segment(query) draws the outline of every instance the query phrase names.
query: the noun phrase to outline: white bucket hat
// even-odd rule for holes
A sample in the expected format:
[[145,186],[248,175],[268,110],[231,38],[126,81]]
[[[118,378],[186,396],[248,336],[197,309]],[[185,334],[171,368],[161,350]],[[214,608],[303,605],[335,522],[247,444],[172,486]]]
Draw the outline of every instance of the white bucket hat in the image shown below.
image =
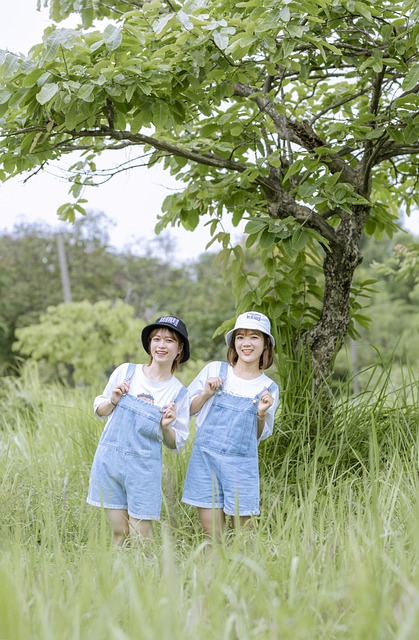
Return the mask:
[[234,328],[228,332],[225,337],[226,343],[229,347],[232,336],[235,330],[240,329],[250,329],[257,330],[269,336],[273,347],[275,345],[275,340],[271,333],[271,325],[269,319],[264,314],[254,311],[249,311],[238,316]]

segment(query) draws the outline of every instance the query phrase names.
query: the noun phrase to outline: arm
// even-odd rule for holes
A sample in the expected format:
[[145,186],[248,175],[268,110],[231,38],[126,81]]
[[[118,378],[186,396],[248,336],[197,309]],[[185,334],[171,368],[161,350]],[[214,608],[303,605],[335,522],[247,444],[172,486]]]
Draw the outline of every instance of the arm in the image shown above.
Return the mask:
[[202,392],[195,396],[192,401],[190,407],[190,414],[194,415],[199,412],[207,400],[213,396],[218,388],[222,385],[222,381],[220,377],[215,377],[213,378],[208,378],[205,382],[204,388]]
[[271,435],[273,430],[274,417],[279,401],[279,390],[277,385],[272,394],[267,389],[260,397],[257,410],[257,436],[258,440],[265,439]]
[[124,381],[113,388],[111,394],[110,398],[105,400],[98,405],[96,409],[96,412],[99,417],[108,417],[113,411],[116,407],[121,397],[127,393],[130,386],[130,382]]
[[162,417],[160,423],[161,428],[163,436],[163,440],[167,447],[171,449],[177,449],[176,434],[175,430],[171,426],[172,422],[176,419],[176,412],[175,403],[169,403],[162,412]]

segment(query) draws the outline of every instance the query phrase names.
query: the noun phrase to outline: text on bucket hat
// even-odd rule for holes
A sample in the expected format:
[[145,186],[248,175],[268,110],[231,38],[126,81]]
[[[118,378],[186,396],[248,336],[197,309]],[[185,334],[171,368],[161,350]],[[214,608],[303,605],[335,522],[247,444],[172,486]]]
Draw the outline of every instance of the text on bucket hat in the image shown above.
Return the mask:
[[152,331],[157,328],[162,327],[169,328],[178,333],[182,337],[184,345],[183,346],[183,354],[180,362],[183,363],[189,359],[190,355],[190,348],[187,329],[182,320],[174,316],[162,316],[153,323],[143,328],[141,335],[142,344],[146,352],[150,354],[149,347],[149,338]]
[[226,333],[225,339],[228,346],[230,346],[230,342],[232,338],[234,331],[238,329],[251,329],[259,331],[269,336],[273,347],[275,344],[275,340],[271,333],[271,325],[269,319],[262,313],[253,311],[249,311],[242,314],[237,317],[234,329],[233,329]]

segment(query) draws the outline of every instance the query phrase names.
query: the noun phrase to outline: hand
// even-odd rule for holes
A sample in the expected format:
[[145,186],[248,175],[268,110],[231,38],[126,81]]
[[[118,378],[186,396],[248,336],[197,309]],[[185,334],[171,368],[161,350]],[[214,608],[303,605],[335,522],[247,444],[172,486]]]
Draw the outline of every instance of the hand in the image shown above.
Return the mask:
[[130,381],[123,381],[123,382],[116,386],[112,391],[112,392],[110,400],[113,405],[117,405],[119,401],[122,396],[127,394],[129,390],[130,386]]
[[272,395],[268,390],[264,390],[259,400],[258,404],[257,413],[260,414],[266,413],[266,412],[272,405],[274,401],[274,399]]
[[173,402],[169,403],[166,407],[161,410],[162,416],[161,420],[161,424],[162,428],[168,427],[176,418],[176,412],[175,403]]
[[222,386],[223,382],[223,380],[219,377],[215,377],[213,378],[208,378],[205,383],[204,392],[205,395],[209,396],[209,397],[214,395],[217,389]]

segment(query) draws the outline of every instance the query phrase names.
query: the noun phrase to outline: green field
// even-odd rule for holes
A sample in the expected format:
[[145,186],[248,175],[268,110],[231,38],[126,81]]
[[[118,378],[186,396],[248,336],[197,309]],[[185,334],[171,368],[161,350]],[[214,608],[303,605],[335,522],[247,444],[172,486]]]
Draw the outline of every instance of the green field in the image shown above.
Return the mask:
[[0,557],[0,639],[21,640],[228,639],[333,639],[358,640],[417,639],[419,618],[419,582],[418,435],[419,417],[418,384],[414,382],[398,391],[387,390],[336,406],[334,421],[314,439],[309,439],[304,425],[308,417],[300,416],[299,427],[293,430],[284,415],[278,423],[275,436],[261,446],[262,513],[253,530],[232,533],[219,545],[210,546],[201,536],[194,510],[179,502],[192,439],[179,456],[164,451],[164,486],[165,502],[161,523],[156,525],[152,544],[115,550],[102,512],[85,503],[90,466],[102,425],[92,414],[93,391],[44,387],[33,373],[24,379],[5,380],[1,394],[0,475],[1,552]]

